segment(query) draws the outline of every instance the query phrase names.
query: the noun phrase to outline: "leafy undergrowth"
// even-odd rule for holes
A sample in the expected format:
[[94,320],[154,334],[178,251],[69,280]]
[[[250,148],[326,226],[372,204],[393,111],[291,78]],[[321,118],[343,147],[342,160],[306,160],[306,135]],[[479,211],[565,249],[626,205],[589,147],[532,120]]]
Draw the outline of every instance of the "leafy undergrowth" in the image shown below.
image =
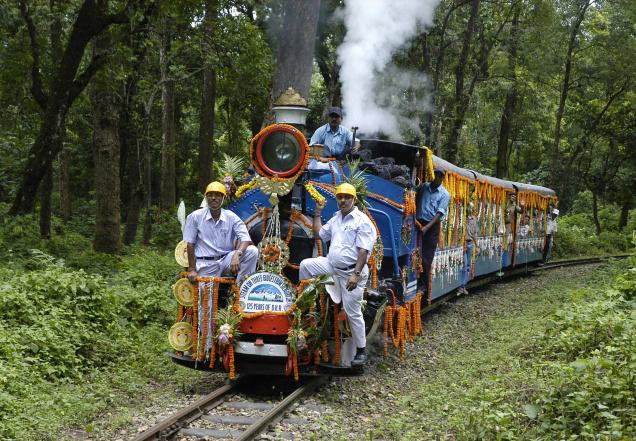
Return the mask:
[[[613,307],[627,307],[627,303],[606,297],[616,279],[627,267],[624,260],[600,266],[574,267],[546,272],[534,276],[489,286],[482,290],[443,305],[424,320],[424,335],[413,344],[408,344],[406,358],[399,362],[393,350],[387,359],[375,357],[361,378],[338,379],[320,392],[317,398],[326,408],[320,423],[305,433],[301,439],[364,440],[485,440],[633,439],[628,422],[633,418],[633,368],[625,358],[634,348],[627,343],[634,335],[625,332],[634,323],[627,310],[611,312]],[[612,325],[613,332],[599,333],[591,317],[585,326],[579,314],[588,306],[605,317],[599,320],[603,329],[612,314],[623,327]],[[612,366],[601,371],[584,360],[594,360],[593,351],[600,348],[615,355]],[[620,281],[623,290],[634,289],[632,272]],[[576,413],[587,427],[589,436],[573,421]],[[609,302],[605,309],[595,306],[593,302]],[[614,390],[615,398],[605,397],[609,390]],[[581,363],[586,363],[587,373],[583,372]]]
[[155,251],[129,249],[127,255],[108,259],[108,270],[102,275],[69,266],[66,261],[35,250],[30,251],[32,256],[0,267],[0,440],[21,439],[25,440],[60,439],[55,434],[67,426],[77,424],[81,426],[109,407],[140,395],[152,381],[185,382],[162,354],[168,349],[166,331],[173,319],[174,303],[169,287],[175,275],[175,263],[169,254]]
[[[394,412],[379,419],[367,433],[369,439],[420,439],[501,440],[532,439],[544,440],[567,439],[630,440],[636,437],[633,421],[636,421],[634,377],[636,370],[636,327],[634,323],[636,272],[634,260],[631,269],[614,282],[607,276],[608,268],[591,276],[563,282],[513,302],[502,299],[506,313],[465,325],[463,338],[448,339],[432,370],[423,373],[421,383],[399,399]],[[577,289],[574,284],[584,283],[586,287]]]

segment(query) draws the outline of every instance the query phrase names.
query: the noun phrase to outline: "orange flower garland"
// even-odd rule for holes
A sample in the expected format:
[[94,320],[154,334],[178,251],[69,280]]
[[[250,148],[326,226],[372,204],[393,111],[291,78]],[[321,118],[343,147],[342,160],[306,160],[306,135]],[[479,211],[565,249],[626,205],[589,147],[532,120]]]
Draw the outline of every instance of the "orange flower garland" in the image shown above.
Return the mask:
[[234,349],[234,345],[230,343],[227,347],[229,359],[229,376],[230,380],[234,380],[235,378],[235,370]]
[[197,360],[200,361],[204,360],[206,350],[208,331],[208,317],[207,310],[208,312],[209,292],[209,288],[208,284],[204,284],[203,303],[203,318],[202,327],[203,327],[202,334],[202,339],[203,345],[202,350],[198,352]]
[[263,251],[263,253],[265,261],[270,262],[275,262],[279,260],[281,254],[280,250],[277,246],[272,243],[270,243]]
[[[219,282],[214,282],[213,298],[212,319],[212,323],[211,328],[213,337],[216,333],[216,322],[218,306]],[[210,367],[213,367],[216,356],[216,343],[214,338],[212,338],[212,343],[210,353]]]
[[[325,293],[320,293],[320,300],[319,300],[321,311],[321,318],[324,322],[327,318],[326,304],[327,302]],[[322,361],[326,363],[329,361],[329,356],[327,340],[323,340],[321,347],[322,357]]]

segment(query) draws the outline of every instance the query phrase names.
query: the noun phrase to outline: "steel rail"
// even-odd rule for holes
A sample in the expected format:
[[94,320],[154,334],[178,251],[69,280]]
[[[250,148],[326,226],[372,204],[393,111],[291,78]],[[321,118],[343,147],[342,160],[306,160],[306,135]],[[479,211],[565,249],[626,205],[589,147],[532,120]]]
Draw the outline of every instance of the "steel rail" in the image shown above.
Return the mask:
[[184,423],[188,423],[198,418],[204,414],[206,410],[219,404],[218,401],[232,392],[237,388],[237,383],[236,382],[222,386],[219,388],[177,412],[135,437],[132,441],[145,441],[166,439],[178,431]]
[[271,410],[260,419],[247,428],[239,438],[235,438],[239,441],[251,441],[270,425],[280,418],[287,409],[304,395],[311,392],[326,381],[327,376],[313,377],[308,383],[299,387],[282,401],[274,406]]

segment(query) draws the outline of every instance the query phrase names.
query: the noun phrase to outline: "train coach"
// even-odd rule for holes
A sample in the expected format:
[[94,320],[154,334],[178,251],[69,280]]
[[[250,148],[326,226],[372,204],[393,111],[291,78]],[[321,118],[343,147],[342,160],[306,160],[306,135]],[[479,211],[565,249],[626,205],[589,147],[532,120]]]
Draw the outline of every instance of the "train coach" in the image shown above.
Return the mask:
[[[405,355],[406,343],[422,333],[421,315],[424,308],[455,292],[460,284],[460,271],[464,265],[467,217],[471,214],[477,219],[479,235],[469,269],[476,278],[502,272],[519,265],[531,265],[541,261],[549,209],[558,202],[555,192],[547,188],[497,179],[456,166],[433,155],[428,148],[375,139],[361,139],[360,160],[353,163],[322,156],[322,150],[309,146],[303,133],[292,125],[274,124],[262,130],[250,143],[251,174],[232,195],[228,207],[246,223],[253,243],[259,247],[259,269],[237,286],[235,279],[199,277],[196,283],[190,283],[183,272],[173,287],[178,306],[176,321],[167,335],[174,350],[170,357],[177,363],[194,369],[227,371],[231,379],[240,373],[298,376],[305,375],[351,373],[350,362],[355,352],[343,312],[329,300],[327,277],[299,281],[298,268],[302,259],[326,254],[328,245],[312,235],[312,217],[317,203],[324,205],[321,214],[324,223],[336,212],[335,189],[340,183],[354,181],[364,183],[359,206],[374,223],[378,238],[368,262],[370,273],[363,310],[368,337],[377,332],[383,333],[384,355],[395,350],[401,359]],[[445,169],[444,185],[451,197],[448,214],[443,220],[428,286],[423,282],[422,244],[415,214],[415,185],[432,180],[433,168]],[[184,243],[179,243],[174,255],[181,266],[188,266]],[[516,195],[517,203],[511,206],[512,194]]]

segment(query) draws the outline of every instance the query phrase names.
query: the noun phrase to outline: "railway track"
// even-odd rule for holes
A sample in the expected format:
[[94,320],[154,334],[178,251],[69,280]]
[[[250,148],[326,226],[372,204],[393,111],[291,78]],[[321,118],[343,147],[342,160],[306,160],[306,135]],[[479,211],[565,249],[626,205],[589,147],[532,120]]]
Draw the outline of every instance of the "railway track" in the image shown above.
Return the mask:
[[[328,380],[329,376],[308,377],[304,379],[305,383],[294,386],[294,389],[276,403],[257,401],[240,389],[250,388],[250,382],[260,378],[263,384],[262,377],[243,375],[232,383],[223,386],[177,412],[135,437],[133,441],[186,439],[190,440],[205,439],[216,439],[253,440],[271,426],[282,420],[286,412],[302,399]],[[494,281],[512,278],[547,270],[577,265],[600,263],[611,258],[617,259],[626,258],[631,254],[564,260],[553,262],[540,266],[519,265],[515,268],[507,270],[504,274],[490,276],[476,280],[469,284],[469,288],[478,288]],[[452,293],[422,311],[425,313],[454,297]],[[288,378],[283,378],[287,383],[291,384]],[[301,425],[303,421],[295,421]]]
[[[253,381],[259,378],[254,376],[241,376],[231,383],[221,387],[165,419],[136,437],[133,441],[167,440],[180,439],[231,439],[244,441],[253,440],[270,426],[280,421],[288,410],[300,400],[326,381],[328,377],[311,377],[302,384],[297,385],[283,398],[274,403],[254,399],[244,390],[251,388]],[[289,423],[303,424],[302,420],[290,418]]]

